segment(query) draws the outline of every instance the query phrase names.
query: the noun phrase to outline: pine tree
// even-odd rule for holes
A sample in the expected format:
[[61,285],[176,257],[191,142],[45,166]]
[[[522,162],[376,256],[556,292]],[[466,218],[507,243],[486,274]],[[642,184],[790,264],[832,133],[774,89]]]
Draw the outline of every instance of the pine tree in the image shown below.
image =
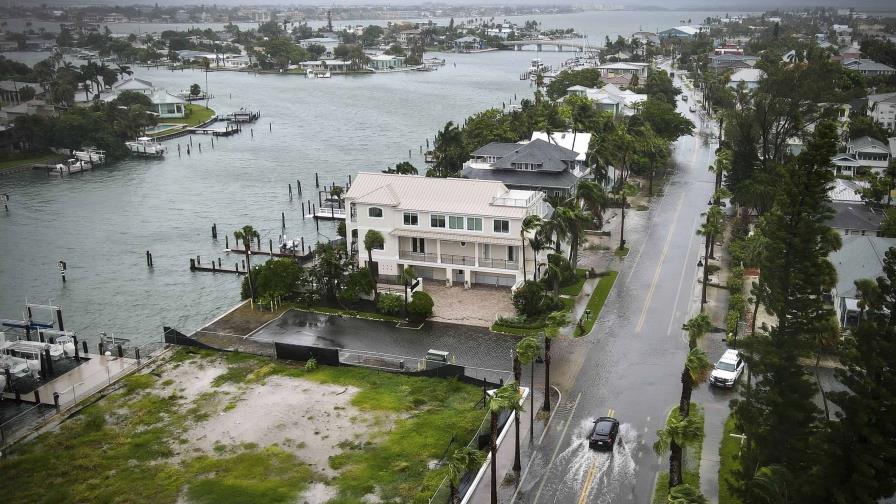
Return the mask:
[[827,167],[836,151],[836,129],[830,121],[818,125],[804,152],[778,167],[777,195],[773,207],[760,221],[760,231],[770,241],[760,263],[766,289],[764,300],[767,310],[777,317],[777,323],[768,333],[749,338],[745,345],[746,359],[758,381],[736,405],[736,412],[747,439],[742,456],[742,496],[746,502],[762,502],[750,484],[760,468],[776,465],[791,474],[799,475],[790,491],[793,496],[805,495],[814,485],[808,474],[817,462],[814,458],[817,447],[815,435],[821,418],[820,411],[813,401],[817,391],[807,371],[799,362],[800,358],[810,355],[817,333],[834,314],[819,295],[830,286],[831,278],[837,278],[826,256],[840,246],[839,236],[825,224],[832,214],[826,191],[834,176]]

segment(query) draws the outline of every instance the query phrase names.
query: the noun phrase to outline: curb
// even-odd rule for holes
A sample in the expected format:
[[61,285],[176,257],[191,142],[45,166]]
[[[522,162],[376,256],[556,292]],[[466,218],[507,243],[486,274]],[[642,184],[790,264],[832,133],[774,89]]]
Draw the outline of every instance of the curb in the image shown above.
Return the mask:
[[[511,497],[510,502],[512,504],[516,499],[523,482],[528,474],[533,458],[530,454],[530,458],[523,473],[521,475],[515,491]],[[557,409],[555,408],[552,413],[547,422],[538,443],[539,447],[542,443],[546,432],[547,432],[556,413]],[[562,393],[553,385],[550,387],[557,392],[558,396],[557,406],[562,402]]]

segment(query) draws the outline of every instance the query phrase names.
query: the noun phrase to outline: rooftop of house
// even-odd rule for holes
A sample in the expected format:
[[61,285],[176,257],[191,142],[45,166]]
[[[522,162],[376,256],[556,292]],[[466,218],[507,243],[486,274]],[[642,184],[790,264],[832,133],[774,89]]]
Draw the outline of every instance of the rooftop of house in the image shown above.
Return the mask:
[[873,105],[877,103],[887,102],[890,103],[896,103],[896,92],[892,92],[890,93],[881,93],[868,95],[867,98],[869,105]]
[[691,35],[695,35],[701,31],[699,27],[684,25],[682,26],[679,26],[670,28],[666,30],[661,31],[660,34],[665,33],[673,31],[679,31]]
[[499,158],[491,167],[499,169],[515,169],[514,163],[528,163],[541,165],[541,171],[561,172],[568,168],[567,162],[574,162],[578,156],[578,152],[549,142],[544,139],[536,139],[527,143],[503,143],[493,142],[473,152],[472,156],[494,156]]
[[892,67],[875,61],[870,59],[847,58],[841,62],[842,66],[857,70],[876,71],[890,71],[894,70]]
[[534,191],[509,190],[503,183],[497,181],[456,178],[439,178],[419,176],[363,172],[358,174],[345,196],[346,201],[364,204],[390,206],[398,209],[515,218],[522,218],[527,215],[529,207],[537,203],[541,198],[541,193]]
[[478,168],[473,166],[466,166],[462,172],[462,176],[472,179],[481,180],[499,181],[510,186],[520,186],[538,188],[547,188],[568,189],[574,186],[579,179],[570,171],[554,172],[515,170],[499,170]]
[[835,212],[834,216],[827,224],[835,229],[868,230],[877,231],[880,227],[883,218],[882,214],[875,212],[866,205],[860,202],[833,202],[832,206]]
[[40,84],[36,83],[26,82],[11,80],[0,80],[0,90],[8,92],[16,92],[27,86],[33,88],[37,94],[43,93],[44,89]]
[[884,151],[889,152],[889,146],[874,138],[868,136],[864,136],[856,139],[851,139],[848,143],[848,147],[850,151],[867,151],[871,150],[878,151]]
[[896,238],[888,238],[872,236],[858,236],[853,238],[844,238],[841,249],[830,254],[829,259],[837,273],[836,292],[841,297],[856,297],[856,290],[855,281],[861,279],[874,279],[883,275],[883,261],[886,251],[892,247],[896,247]]
[[[591,141],[592,133],[587,133],[568,131],[562,132],[554,132],[550,134],[550,142],[570,150],[574,151],[578,154],[577,159],[584,161]],[[548,133],[541,131],[533,131],[531,141],[538,140],[548,141]]]
[[149,97],[153,104],[157,105],[162,104],[184,104],[187,102],[185,100],[177,96],[171,94],[164,90],[158,90],[150,95]]
[[757,82],[765,77],[765,72],[759,69],[749,68],[738,70],[738,71],[731,75],[730,80],[732,82]]
[[861,190],[867,187],[867,183],[853,180],[846,180],[837,178],[829,190],[828,195],[832,202],[836,203],[839,202],[863,202],[861,195]]

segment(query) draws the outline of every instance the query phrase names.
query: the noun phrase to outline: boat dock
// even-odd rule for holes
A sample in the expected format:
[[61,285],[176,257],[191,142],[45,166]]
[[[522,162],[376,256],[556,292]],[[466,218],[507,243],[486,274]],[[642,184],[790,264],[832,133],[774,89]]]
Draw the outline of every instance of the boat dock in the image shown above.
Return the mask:
[[325,206],[321,208],[316,208],[313,214],[313,219],[332,220],[346,220],[346,213],[344,208],[338,208],[334,206]]
[[207,127],[211,126],[190,128],[187,130],[192,134],[212,135],[216,137],[225,137],[234,135],[240,132],[242,130],[237,126],[232,125],[228,121],[223,128],[217,127],[219,128]]

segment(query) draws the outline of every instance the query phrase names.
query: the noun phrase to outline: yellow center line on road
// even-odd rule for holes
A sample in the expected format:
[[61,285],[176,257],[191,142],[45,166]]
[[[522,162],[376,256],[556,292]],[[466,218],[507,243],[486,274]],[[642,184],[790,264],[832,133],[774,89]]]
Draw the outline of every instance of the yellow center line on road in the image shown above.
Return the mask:
[[[578,499],[578,504],[584,504],[587,500],[588,495],[594,479],[597,473],[599,457],[594,455],[588,473],[584,482],[582,490]],[[608,417],[612,417],[615,413],[615,409],[609,409],[607,415]]]
[[685,193],[682,193],[677,204],[675,212],[673,216],[673,223],[670,229],[662,252],[658,262],[653,280],[646,296],[645,301],[636,329],[636,333],[640,333],[646,318],[647,313],[660,276],[664,260],[668,252],[677,223],[678,218],[684,199]]

